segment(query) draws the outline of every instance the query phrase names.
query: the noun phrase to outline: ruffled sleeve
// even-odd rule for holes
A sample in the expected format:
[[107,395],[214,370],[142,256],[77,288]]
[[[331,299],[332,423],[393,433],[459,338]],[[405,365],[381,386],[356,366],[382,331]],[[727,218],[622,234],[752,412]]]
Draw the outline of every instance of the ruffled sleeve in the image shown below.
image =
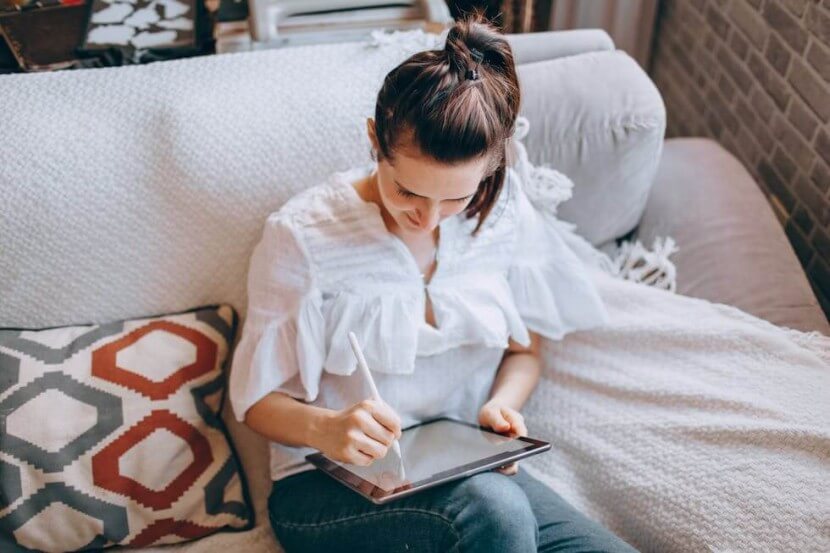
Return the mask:
[[234,354],[229,384],[230,399],[236,418],[242,422],[248,409],[270,392],[279,391],[306,402],[314,401],[318,393],[324,357],[325,325],[321,311],[322,297],[314,282],[313,273],[306,251],[298,238],[291,217],[277,213],[267,219],[261,239],[254,249],[250,261],[248,277],[248,310],[241,337]]
[[417,343],[417,333],[424,310],[424,301],[419,288],[397,284],[389,286],[377,283],[370,288],[357,291],[341,291],[335,294],[325,307],[327,353],[324,363],[324,371],[343,376],[352,374],[357,368],[357,363],[349,342],[348,333],[353,331],[364,352],[364,356],[371,371],[392,374],[409,374],[414,371]]
[[[560,199],[559,191],[573,187],[567,177],[549,168],[544,179],[550,181],[546,186],[536,186],[533,201],[525,191],[518,173],[512,169],[508,172],[516,225],[516,243],[513,257],[508,272],[508,280],[516,306],[528,329],[552,340],[558,340],[570,332],[597,327],[605,324],[608,319],[604,305],[593,283],[590,273],[594,269],[585,264],[569,245],[579,238],[571,232],[571,227],[555,219],[555,205]],[[556,183],[552,179],[569,181]],[[544,190],[550,190],[548,199]]]

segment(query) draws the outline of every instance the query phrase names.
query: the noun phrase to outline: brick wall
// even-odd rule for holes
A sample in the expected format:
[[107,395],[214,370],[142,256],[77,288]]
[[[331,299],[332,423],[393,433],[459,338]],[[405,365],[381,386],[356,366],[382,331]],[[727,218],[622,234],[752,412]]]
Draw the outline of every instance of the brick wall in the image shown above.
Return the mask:
[[767,194],[826,312],[830,317],[830,123],[830,0],[664,0],[659,17],[651,73],[665,100],[668,113],[667,136],[707,136],[715,139],[742,161]]

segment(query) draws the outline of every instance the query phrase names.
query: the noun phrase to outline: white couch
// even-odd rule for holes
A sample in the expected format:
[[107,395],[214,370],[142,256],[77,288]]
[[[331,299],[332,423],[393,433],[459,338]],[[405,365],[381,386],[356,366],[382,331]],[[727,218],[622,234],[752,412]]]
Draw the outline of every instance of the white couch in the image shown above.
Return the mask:
[[[229,302],[244,316],[247,261],[265,218],[296,191],[316,183],[330,172],[368,160],[365,117],[372,115],[375,92],[384,74],[417,47],[433,44],[431,37],[383,46],[325,46],[208,57],[132,67],[1,77],[0,85],[5,108],[0,127],[9,149],[0,163],[0,326],[33,327],[109,320],[179,310],[210,303]],[[599,30],[511,36],[523,89],[523,113],[532,123],[525,140],[532,162],[553,164],[576,182],[575,196],[559,212],[595,244],[602,245],[635,229],[648,245],[655,235],[676,237],[679,292],[734,305],[778,324],[830,333],[830,329],[784,234],[755,183],[735,159],[716,144],[704,139],[663,140],[665,113],[659,94],[644,72]],[[234,549],[280,551],[268,524],[265,503],[269,490],[266,443],[224,413],[241,456],[257,512],[257,528],[244,533],[222,533],[181,547],[195,551]],[[623,519],[613,529],[637,546],[644,528],[627,528]]]

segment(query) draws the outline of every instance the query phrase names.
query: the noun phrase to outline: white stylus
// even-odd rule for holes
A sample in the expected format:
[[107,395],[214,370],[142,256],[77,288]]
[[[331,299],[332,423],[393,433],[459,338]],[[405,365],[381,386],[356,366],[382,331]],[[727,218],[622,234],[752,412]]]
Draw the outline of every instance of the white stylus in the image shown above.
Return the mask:
[[[354,332],[349,332],[348,336],[354,353],[357,360],[359,369],[363,374],[365,379],[369,385],[372,397],[376,401],[383,401],[379,394],[374,381],[367,364],[364,355],[355,335]],[[393,442],[391,447],[401,461],[402,459],[400,447],[396,438]]]

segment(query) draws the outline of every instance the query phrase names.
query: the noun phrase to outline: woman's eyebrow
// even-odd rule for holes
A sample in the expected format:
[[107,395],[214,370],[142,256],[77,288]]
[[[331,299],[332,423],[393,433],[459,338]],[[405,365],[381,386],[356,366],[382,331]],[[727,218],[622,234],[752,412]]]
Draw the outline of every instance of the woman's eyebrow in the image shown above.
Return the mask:
[[[430,199],[430,198],[417,194],[408,189],[400,183],[397,180],[393,179],[396,185],[397,185],[406,192],[415,196],[423,198]],[[459,198],[449,199],[451,201],[460,201],[468,198],[474,195],[472,194],[465,196]]]

